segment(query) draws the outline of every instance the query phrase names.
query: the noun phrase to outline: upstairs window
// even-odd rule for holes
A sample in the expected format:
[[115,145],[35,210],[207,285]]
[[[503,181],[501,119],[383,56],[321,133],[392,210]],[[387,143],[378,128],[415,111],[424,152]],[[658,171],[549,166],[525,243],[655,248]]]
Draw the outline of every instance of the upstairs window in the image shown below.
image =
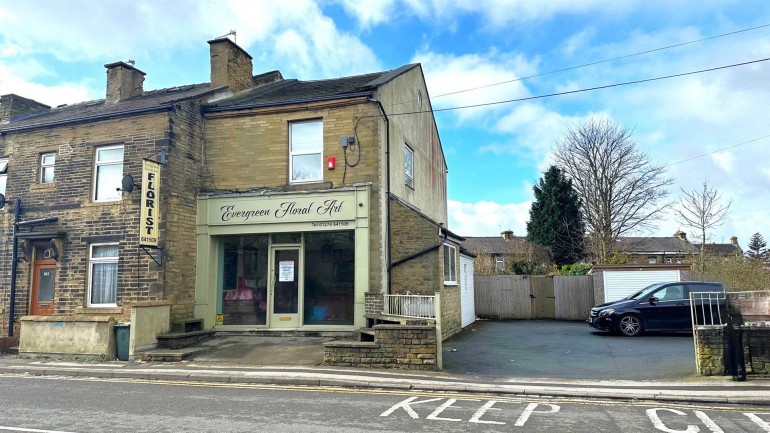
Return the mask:
[[456,266],[456,248],[451,245],[443,245],[444,259],[444,285],[457,285]]
[[121,199],[121,192],[117,190],[121,187],[121,183],[123,172],[123,156],[124,150],[122,145],[106,146],[96,148],[94,176],[93,201],[98,202],[116,201]]
[[414,159],[414,155],[413,151],[409,146],[405,144],[404,149],[405,173],[405,185],[411,188],[414,188],[414,173],[413,169]]
[[495,266],[496,270],[500,271],[504,270],[505,267],[504,262],[504,258],[500,256],[495,256]]
[[8,158],[2,158],[0,161],[0,193],[5,194],[6,192],[7,176],[7,172],[9,160]]
[[40,164],[40,183],[45,184],[54,182],[54,173],[55,165],[56,153],[46,153],[41,155]]
[[323,122],[320,120],[308,121],[290,123],[289,142],[290,160],[289,167],[291,183],[299,183],[321,181],[323,180],[323,163],[322,159],[323,145]]

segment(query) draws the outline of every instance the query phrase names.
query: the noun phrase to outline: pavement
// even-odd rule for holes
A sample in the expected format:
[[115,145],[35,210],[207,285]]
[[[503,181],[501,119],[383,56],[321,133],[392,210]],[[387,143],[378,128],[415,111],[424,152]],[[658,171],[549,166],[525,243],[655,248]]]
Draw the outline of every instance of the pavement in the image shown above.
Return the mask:
[[[653,366],[654,361],[674,349],[665,344],[679,345],[692,352],[691,339],[657,337],[624,339],[593,333],[582,324],[525,321],[520,322],[479,322],[444,343],[444,372],[416,372],[388,369],[342,368],[323,366],[323,343],[336,339],[331,337],[234,335],[215,338],[198,344],[199,352],[182,362],[100,362],[59,359],[33,359],[10,355],[0,355],[0,375],[20,375],[206,383],[349,388],[472,393],[491,395],[554,397],[608,400],[639,400],[720,404],[744,404],[770,406],[770,378],[752,378],[743,382],[732,381],[729,377],[703,377],[694,375],[693,366],[688,364],[671,378],[658,373],[672,370],[667,366]],[[648,375],[631,380],[623,374],[640,369]],[[628,350],[648,354],[633,362]],[[572,353],[580,347],[589,354]],[[604,346],[609,352],[592,353]],[[547,345],[549,339],[560,344]],[[563,347],[568,341],[572,341],[570,348]]]

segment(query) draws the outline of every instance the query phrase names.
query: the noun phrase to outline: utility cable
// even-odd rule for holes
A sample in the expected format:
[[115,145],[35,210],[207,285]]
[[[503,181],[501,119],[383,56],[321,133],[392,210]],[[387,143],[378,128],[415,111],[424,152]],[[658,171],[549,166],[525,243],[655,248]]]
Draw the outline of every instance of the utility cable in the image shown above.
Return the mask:
[[[698,74],[764,62],[770,61],[770,58],[764,58],[755,60],[699,70],[664,76],[605,85],[554,93],[539,95],[528,97],[476,104],[429,110],[424,110],[399,113],[391,113],[390,116],[396,116],[412,114],[421,114],[474,108],[518,102],[579,93],[597,90],[656,81]],[[377,116],[367,116],[371,118]]]
[[623,59],[665,50],[668,49],[696,43],[750,31],[766,27],[770,27],[770,23],[762,25],[704,38],[639,52],[608,59],[592,62],[570,67],[550,71],[523,77],[466,89],[441,94],[431,97],[431,99],[487,88],[509,83],[516,82],[552,74],[581,68]]
[[727,150],[758,141],[765,139],[770,138],[770,135],[766,135],[761,137],[746,141],[736,144],[705,153],[692,157],[662,166],[665,168],[680,164],[686,162],[703,157]]

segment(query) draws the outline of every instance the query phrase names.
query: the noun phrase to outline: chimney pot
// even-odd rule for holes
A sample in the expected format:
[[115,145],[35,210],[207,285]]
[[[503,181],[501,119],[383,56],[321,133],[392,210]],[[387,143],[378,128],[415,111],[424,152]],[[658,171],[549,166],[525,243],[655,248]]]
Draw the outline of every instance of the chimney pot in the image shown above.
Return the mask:
[[501,233],[502,238],[506,240],[510,240],[513,239],[514,233],[514,232],[510,230],[506,230]]
[[122,61],[104,65],[107,69],[106,73],[107,75],[106,104],[114,104],[133,97],[140,96],[143,94],[143,84],[145,73],[131,65]]

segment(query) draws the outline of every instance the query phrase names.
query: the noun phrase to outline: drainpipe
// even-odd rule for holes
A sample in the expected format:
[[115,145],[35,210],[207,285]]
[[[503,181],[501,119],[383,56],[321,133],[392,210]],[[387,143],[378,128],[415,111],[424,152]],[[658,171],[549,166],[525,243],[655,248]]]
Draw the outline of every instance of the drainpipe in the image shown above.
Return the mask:
[[386,122],[386,205],[386,239],[387,275],[387,292],[388,294],[392,293],[391,275],[392,271],[391,250],[391,241],[390,224],[391,220],[390,203],[390,126],[388,117],[381,102],[377,99],[369,98],[369,101],[377,104]]
[[15,305],[16,283],[18,264],[17,252],[18,246],[18,239],[17,234],[21,209],[21,200],[16,198],[14,206],[14,214],[12,238],[11,271],[10,291],[9,310],[9,321],[8,336],[13,337],[14,324],[15,320]]

